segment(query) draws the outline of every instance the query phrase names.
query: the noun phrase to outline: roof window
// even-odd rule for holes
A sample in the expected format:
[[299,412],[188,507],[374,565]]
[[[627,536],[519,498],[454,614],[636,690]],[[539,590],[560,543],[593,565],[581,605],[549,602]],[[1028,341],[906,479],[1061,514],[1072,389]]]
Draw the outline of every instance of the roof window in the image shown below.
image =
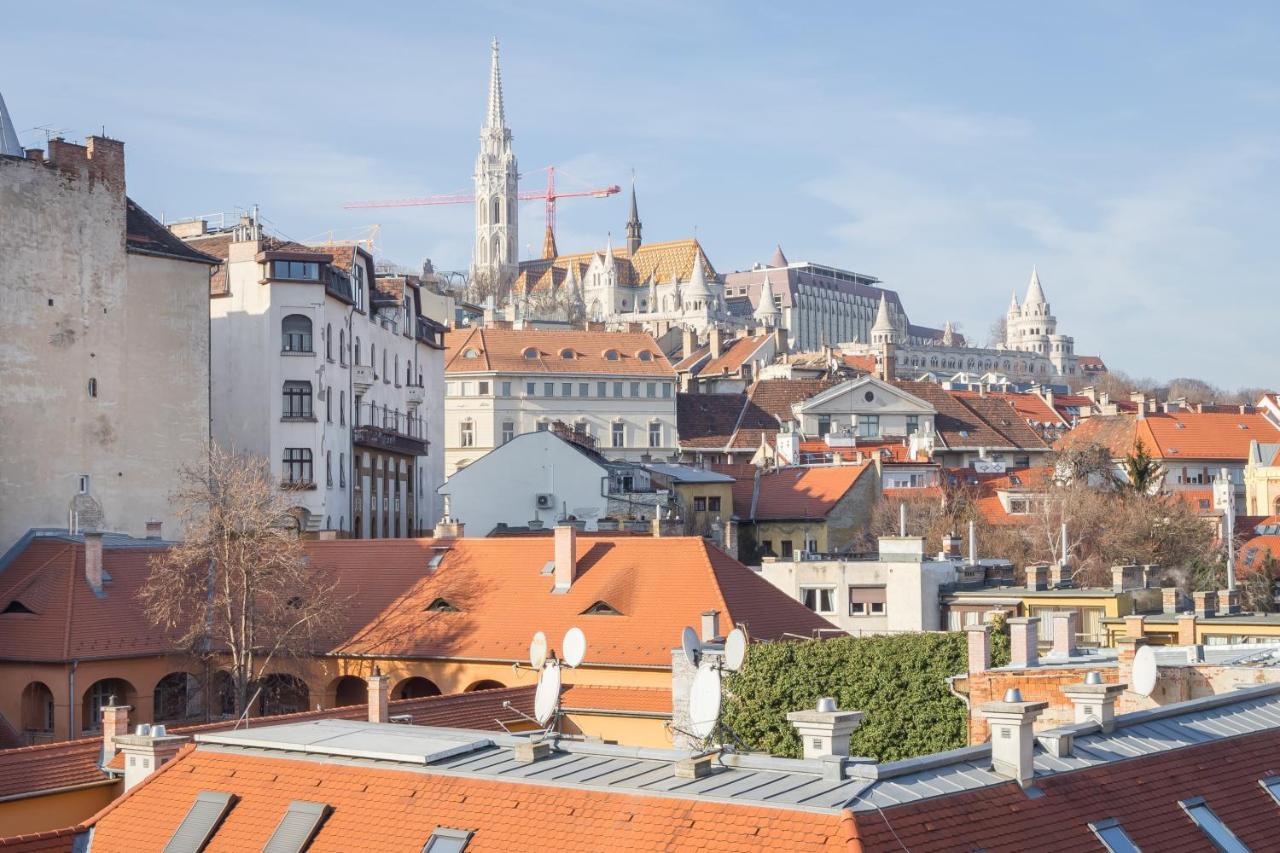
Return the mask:
[[444,598],[437,598],[424,609],[428,612],[460,612],[460,609]]
[[612,349],[608,349],[603,352],[604,359],[611,361],[615,361],[619,359],[619,354],[617,350]]
[[263,849],[264,853],[300,853],[308,847],[332,810],[328,804],[303,801],[293,801],[290,805]]
[[1111,818],[1088,824],[1090,828],[1110,853],[1140,853],[1139,849],[1133,842],[1123,828],[1116,819]]
[[560,351],[560,356],[562,359],[571,360],[575,357],[576,354],[573,349],[569,348],[565,348]]
[[1280,776],[1272,775],[1259,780],[1259,784],[1267,791],[1278,804],[1280,804]]
[[479,354],[478,350],[474,348],[467,348],[463,353],[463,357],[467,359],[473,359],[478,358]]
[[473,833],[467,830],[462,830],[444,827],[437,827],[423,848],[423,853],[463,853]]
[[164,849],[165,853],[199,853],[208,843],[225,817],[233,807],[238,799],[234,794],[225,792],[203,791],[198,794],[196,799]]
[[652,353],[646,350],[642,350],[637,352],[636,357],[641,361],[647,362],[652,361],[653,357]]
[[621,612],[603,600],[599,600],[583,611],[583,615],[598,615],[621,616]]
[[1224,853],[1248,853],[1248,849],[1212,811],[1203,797],[1180,801],[1180,805],[1196,825],[1207,835],[1218,850]]
[[522,355],[524,359],[534,359],[538,358],[539,354],[538,350],[534,347],[528,347],[523,350]]

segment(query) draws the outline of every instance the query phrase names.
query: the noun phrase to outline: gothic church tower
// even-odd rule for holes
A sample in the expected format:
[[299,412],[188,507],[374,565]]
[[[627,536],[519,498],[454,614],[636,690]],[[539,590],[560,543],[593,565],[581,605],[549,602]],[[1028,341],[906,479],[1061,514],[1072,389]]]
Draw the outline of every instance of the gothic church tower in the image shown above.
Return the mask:
[[475,241],[471,277],[490,276],[499,279],[503,293],[518,273],[518,166],[512,147],[512,134],[505,121],[498,44],[496,38],[492,44],[491,72],[486,120],[480,135],[480,147],[474,175],[475,191]]

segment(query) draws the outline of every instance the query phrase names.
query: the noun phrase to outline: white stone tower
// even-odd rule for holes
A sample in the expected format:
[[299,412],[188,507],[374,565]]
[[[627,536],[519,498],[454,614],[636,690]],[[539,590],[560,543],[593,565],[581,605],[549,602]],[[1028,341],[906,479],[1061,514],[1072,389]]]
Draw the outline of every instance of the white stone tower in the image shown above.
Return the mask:
[[475,188],[475,241],[471,276],[493,276],[499,279],[503,294],[518,272],[518,166],[512,147],[512,134],[505,121],[498,44],[496,38],[492,44],[491,72],[486,120],[480,135],[480,147],[474,176]]
[[1037,270],[1033,268],[1026,295],[1020,307],[1014,295],[1008,312],[1006,328],[1006,348],[1017,351],[1033,353],[1043,356],[1049,360],[1058,375],[1073,375],[1076,371],[1077,360],[1074,354],[1074,342],[1071,336],[1059,334],[1056,327],[1056,317],[1052,314],[1039,279]]

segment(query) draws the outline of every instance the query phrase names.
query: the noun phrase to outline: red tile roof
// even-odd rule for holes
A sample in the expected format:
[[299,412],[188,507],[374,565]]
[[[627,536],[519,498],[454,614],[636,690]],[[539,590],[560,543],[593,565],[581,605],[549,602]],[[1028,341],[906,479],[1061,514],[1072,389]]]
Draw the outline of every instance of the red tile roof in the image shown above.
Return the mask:
[[1035,778],[1037,793],[1034,797],[1012,782],[855,814],[865,851],[909,850],[913,853],[970,850],[1070,853],[1103,849],[1088,823],[1115,818],[1137,847],[1145,851],[1208,851],[1215,848],[1179,805],[1179,801],[1203,796],[1216,815],[1251,850],[1270,850],[1280,832],[1280,808],[1259,782],[1280,767],[1280,738],[1271,730],[1069,772]]
[[900,380],[895,383],[901,389],[933,405],[937,413],[935,417],[935,431],[944,446],[949,449],[972,448],[1007,448],[1047,452],[1049,446],[1041,436],[1027,424],[1026,419],[1006,401],[991,395],[964,396],[970,392],[950,391],[933,382]]
[[1280,431],[1261,414],[1181,411],[1165,413],[1151,413],[1140,419],[1135,415],[1096,415],[1083,420],[1076,428],[1059,439],[1058,446],[1070,448],[1094,443],[1109,447],[1114,458],[1120,458],[1132,452],[1137,440],[1141,439],[1147,452],[1154,457],[1168,461],[1187,460],[1247,461],[1251,439],[1266,443],[1280,442]]
[[729,446],[748,399],[745,394],[700,394],[682,393],[677,396],[677,430],[681,448],[712,448],[721,449]]
[[[0,799],[33,796],[67,787],[111,781],[99,768],[104,740],[99,736],[0,751]],[[495,731],[503,730],[498,721],[512,722],[518,719],[517,715],[503,706],[506,701],[525,714],[532,714],[535,686],[525,686],[410,699],[392,700],[389,705],[391,715],[411,715],[413,725],[464,728]],[[248,723],[253,727],[326,719],[367,720],[367,704],[290,714],[251,718]],[[169,734],[190,734],[227,730],[236,726],[237,720],[222,720],[210,723],[168,726]],[[117,754],[113,769],[123,769],[122,754]],[[658,691],[667,693],[666,708],[670,711],[670,691]]]
[[995,525],[1020,525],[1028,523],[1030,516],[1008,513],[999,499],[999,492],[1007,492],[1027,494],[1044,494],[1050,486],[1053,471],[1052,467],[1042,467],[1013,469],[997,475],[976,475],[968,469],[950,469],[950,473],[955,474],[959,471],[964,479],[976,477],[979,481],[975,502],[978,509],[988,523]]
[[473,327],[450,331],[445,337],[445,373],[495,372],[529,374],[533,373],[620,375],[674,378],[674,370],[662,350],[648,333],[543,330],[529,329],[522,330]]
[[400,769],[313,762],[197,748],[183,753],[95,819],[93,853],[160,849],[169,840],[200,791],[230,791],[239,798],[205,849],[210,852],[261,850],[290,804],[296,800],[326,802],[332,809],[308,849],[313,852],[366,849],[419,853],[437,826],[464,828],[474,832],[466,848],[469,853],[520,851],[524,853],[609,850],[617,851],[690,850],[715,851],[811,851],[850,850],[844,815],[647,795],[642,796],[547,784],[472,778]]
[[729,342],[727,346],[723,348],[720,356],[710,361],[698,371],[698,376],[713,376],[725,374],[734,374],[748,361],[773,337],[768,334],[763,334],[735,339]]
[[735,515],[744,520],[767,521],[808,519],[813,520],[825,519],[840,499],[844,497],[872,463],[788,468],[761,475],[759,479],[748,477],[736,480],[733,486]]
[[[1033,393],[1019,393],[995,391],[986,391],[986,397],[1002,400],[1010,404],[1016,412],[1025,419],[1039,423],[1062,424],[1066,422],[1059,412],[1038,395]],[[983,396],[983,392],[964,390],[956,390],[951,392],[961,400],[978,399]]]
[[666,688],[652,688],[617,686],[568,685],[563,689],[561,707],[567,711],[593,711],[620,714],[630,714],[654,716],[671,716],[673,707],[671,690]]
[[195,249],[179,238],[130,198],[126,198],[126,230],[125,239],[127,251],[155,255],[213,266],[219,263],[218,259]]

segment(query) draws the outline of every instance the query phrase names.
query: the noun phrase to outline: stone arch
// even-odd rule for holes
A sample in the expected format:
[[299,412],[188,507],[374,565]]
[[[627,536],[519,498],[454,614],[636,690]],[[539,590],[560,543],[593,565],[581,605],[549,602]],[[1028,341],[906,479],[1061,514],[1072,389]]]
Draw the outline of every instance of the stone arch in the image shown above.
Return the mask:
[[397,684],[391,693],[394,699],[410,699],[441,695],[442,691],[433,681],[421,676],[413,676],[404,679]]
[[21,727],[24,732],[52,732],[54,728],[55,706],[52,690],[42,681],[32,681],[23,689],[21,699]]
[[82,695],[80,727],[82,731],[98,731],[101,727],[101,708],[111,703],[111,697],[115,697],[116,704],[135,706],[137,693],[133,685],[124,679],[112,677],[98,680],[87,687]]
[[256,684],[252,692],[258,692],[258,697],[255,703],[255,711],[260,716],[293,713],[308,710],[310,697],[308,687],[302,679],[292,674],[280,673],[272,673],[267,675]]
[[332,697],[332,707],[339,707],[366,704],[368,700],[368,684],[363,678],[352,675],[344,675],[336,679],[330,684],[328,692]]
[[183,671],[168,673],[156,683],[153,692],[153,721],[160,722],[191,719],[202,715],[204,702],[199,679],[193,674]]
[[503,683],[490,679],[484,679],[474,682],[465,689],[464,692],[474,692],[482,690],[501,689],[505,687]]

